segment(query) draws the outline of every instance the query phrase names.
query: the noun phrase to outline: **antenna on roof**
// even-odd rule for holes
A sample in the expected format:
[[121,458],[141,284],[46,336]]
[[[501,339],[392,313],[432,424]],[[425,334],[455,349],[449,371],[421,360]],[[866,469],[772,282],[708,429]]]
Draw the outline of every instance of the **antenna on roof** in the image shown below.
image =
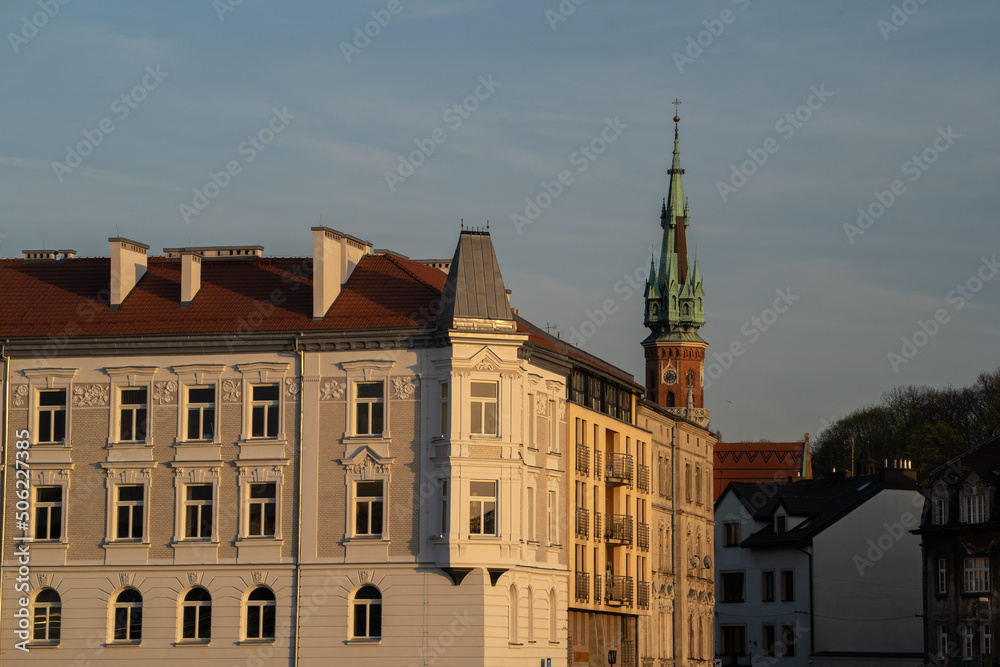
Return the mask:
[[487,232],[489,232],[489,220],[487,220],[486,229]]
[[460,219],[460,228],[463,232],[464,230],[464,218]]

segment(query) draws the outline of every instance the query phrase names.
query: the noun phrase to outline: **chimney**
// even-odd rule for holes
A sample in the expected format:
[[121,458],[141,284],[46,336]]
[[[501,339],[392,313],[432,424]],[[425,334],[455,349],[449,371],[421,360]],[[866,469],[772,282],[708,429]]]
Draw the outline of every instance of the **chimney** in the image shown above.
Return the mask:
[[187,250],[180,251],[181,261],[181,307],[185,308],[189,306],[193,299],[200,289],[201,279],[201,265],[203,257],[200,252]]
[[342,286],[347,280],[353,270],[365,255],[370,254],[372,247],[371,243],[326,227],[311,227],[313,234],[313,320],[323,320],[339,294]]
[[120,237],[112,237],[108,239],[111,244],[111,300],[110,305],[112,309],[118,309],[136,284],[146,272],[148,245],[143,244]]

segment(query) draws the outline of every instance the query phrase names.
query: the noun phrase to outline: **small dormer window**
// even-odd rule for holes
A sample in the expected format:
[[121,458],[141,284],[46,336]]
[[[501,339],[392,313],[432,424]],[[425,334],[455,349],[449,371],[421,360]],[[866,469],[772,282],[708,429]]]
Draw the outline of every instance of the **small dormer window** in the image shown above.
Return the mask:
[[783,535],[786,531],[787,519],[787,515],[778,515],[774,517],[774,529],[776,535]]

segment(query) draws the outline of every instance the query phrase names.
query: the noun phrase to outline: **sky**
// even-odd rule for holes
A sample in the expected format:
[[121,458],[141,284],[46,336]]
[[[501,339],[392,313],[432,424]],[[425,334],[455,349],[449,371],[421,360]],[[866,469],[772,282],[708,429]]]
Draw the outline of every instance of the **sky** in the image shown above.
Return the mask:
[[795,440],[903,385],[962,386],[1000,364],[1000,290],[997,219],[1000,208],[1000,83],[996,37],[1000,6],[995,0],[847,0],[834,3],[746,0],[695,2],[580,0],[384,0],[349,2],[230,0],[141,3],[57,0],[6,0],[0,7],[0,118],[0,257],[20,257],[22,249],[73,248],[82,256],[108,256],[108,237],[123,236],[152,246],[263,245],[269,256],[309,256],[312,225],[326,225],[417,259],[452,257],[461,225],[489,226],[511,300],[522,315],[642,379],[642,283],[662,234],[658,219],[673,148],[674,99],[679,99],[681,161],[691,217],[687,235],[705,281],[706,404],[724,440]]

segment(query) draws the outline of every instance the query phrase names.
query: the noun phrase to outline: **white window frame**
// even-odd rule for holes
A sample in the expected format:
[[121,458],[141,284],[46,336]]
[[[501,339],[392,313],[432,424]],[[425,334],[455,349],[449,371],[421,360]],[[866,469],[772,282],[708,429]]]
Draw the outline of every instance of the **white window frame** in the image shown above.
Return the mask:
[[[723,523],[723,530],[724,536],[723,547],[738,547],[741,541],[741,522],[737,521],[728,521]],[[732,532],[734,539],[730,539]]]
[[560,536],[558,526],[558,520],[561,514],[559,511],[557,491],[549,489],[547,493],[547,509],[548,539],[550,545],[557,545],[561,544]]
[[439,431],[438,436],[444,438],[450,433],[450,397],[451,383],[449,379],[440,380],[439,387]]
[[967,489],[967,492],[963,494],[963,508],[964,522],[973,524],[986,522],[988,518],[987,491],[978,488],[978,492],[972,492],[972,489]]
[[[374,438],[382,438],[387,428],[386,417],[387,413],[386,384],[384,380],[366,381],[352,383],[351,408],[352,432],[355,437]],[[359,396],[363,387],[377,387],[381,389],[381,395],[364,397]],[[376,432],[374,421],[375,406],[381,406],[381,429]],[[359,413],[362,405],[367,406],[366,424],[362,425]],[[362,432],[363,427],[367,432]]]
[[[58,646],[61,641],[62,621],[62,596],[53,586],[45,586],[36,590],[31,597],[31,601],[29,613],[30,623],[30,633],[29,646]],[[45,618],[44,629],[45,638],[35,638],[36,616],[42,609]],[[52,590],[59,598],[58,602],[39,602],[38,598],[42,593]],[[52,638],[53,623],[52,614],[52,609],[58,609],[59,637]]]
[[[248,589],[245,593],[241,605],[241,623],[240,632],[241,642],[252,643],[275,643],[278,631],[277,596],[273,589],[269,586],[261,584]],[[260,608],[258,627],[261,637],[251,637],[249,631],[249,610],[251,606]],[[274,610],[274,633],[268,636],[263,634],[265,610],[269,607]],[[258,589],[267,590],[271,595],[271,600],[250,600],[250,596]]]
[[933,521],[934,525],[945,525],[947,521],[947,499],[943,497],[935,497],[932,499],[933,505]]
[[[469,481],[469,499],[468,534],[475,537],[494,538],[500,536],[499,490],[499,481],[495,479],[473,479]],[[472,496],[472,484],[488,483],[493,485],[493,496]],[[489,502],[493,502],[494,524],[494,532],[490,533],[485,533],[485,526],[486,506]],[[479,505],[480,521],[480,532],[473,532],[472,517],[472,504],[475,503]]]
[[[501,385],[499,380],[487,379],[472,379],[469,383],[469,397],[468,402],[470,414],[469,428],[470,436],[478,438],[499,438],[501,433],[500,422],[501,409],[500,398]],[[495,391],[495,396],[474,396],[473,391],[476,386],[485,387],[492,387]],[[489,406],[493,406],[494,417],[492,431],[487,426],[487,417]],[[479,426],[477,431],[474,426],[475,418],[478,413]]]
[[948,654],[948,633],[947,624],[943,623],[938,623],[938,638],[939,644],[938,649],[938,654],[941,659],[946,658]]
[[[254,445],[263,447],[276,444],[283,444],[289,440],[285,428],[286,410],[290,399],[286,392],[286,381],[290,364],[286,362],[252,362],[254,363],[237,364],[236,369],[242,374],[242,380],[231,380],[238,383],[241,393],[239,401],[242,405],[241,434],[240,444],[243,446],[250,445],[252,450]],[[253,437],[253,387],[261,385],[278,385],[278,431],[275,437]],[[262,451],[258,454],[263,458],[275,458],[274,452],[266,453]],[[241,449],[241,458],[247,458],[246,453]],[[283,458],[283,453],[279,456]]]
[[[200,447],[220,445],[222,441],[221,427],[222,423],[221,418],[222,396],[221,375],[226,366],[220,364],[196,364],[198,365],[175,366],[171,368],[178,375],[178,420],[176,440],[176,445],[196,451]],[[188,433],[189,389],[208,388],[214,388],[214,436],[210,439],[188,439]]]
[[[34,414],[34,434],[38,445],[63,445],[67,439],[69,422],[69,390],[65,388],[46,389],[36,389],[37,407]],[[42,405],[42,396],[55,394],[62,391],[63,401],[61,406],[55,405]],[[60,438],[55,438],[56,424],[56,416],[59,412],[63,415],[62,434]],[[42,432],[41,425],[43,421],[48,422],[51,440],[40,440]]]
[[[371,441],[384,441],[391,440],[390,426],[391,410],[392,401],[389,400],[389,373],[395,365],[396,361],[374,360],[359,360],[347,362],[341,362],[340,366],[347,372],[347,393],[348,407],[346,440]],[[383,429],[381,433],[375,434],[358,434],[357,421],[358,389],[357,385],[370,382],[382,382]]]
[[[383,607],[384,595],[378,587],[371,583],[363,583],[350,595],[348,616],[349,636],[350,641],[378,643],[382,638],[384,629],[384,612]],[[362,635],[355,634],[355,616],[359,607],[363,607],[365,611],[366,634]],[[374,605],[379,607],[379,632],[376,636],[371,633],[371,609]],[[357,596],[360,591],[368,587],[372,588],[380,594],[378,600],[365,599],[358,600]]]
[[[148,545],[150,541],[149,533],[151,476],[151,469],[157,464],[151,463],[147,467],[109,468],[107,472],[106,486],[107,490],[106,507],[108,507],[106,526],[105,546],[116,544],[139,544]],[[118,496],[118,486],[143,486],[143,529],[141,538],[117,538]]]
[[[29,518],[30,534],[36,541],[38,549],[51,549],[58,545],[65,549],[68,544],[67,529],[68,525],[69,469],[34,468],[29,470],[30,476],[30,497]],[[38,487],[57,487],[61,488],[60,538],[51,540],[38,538],[36,531],[37,491]],[[15,476],[12,468],[8,475]],[[11,501],[11,508],[13,512],[13,501]]]
[[992,629],[989,622],[985,622],[980,625],[981,630],[980,634],[981,640],[981,655],[986,656],[992,655]]
[[[281,407],[282,385],[278,383],[257,383],[248,385],[250,418],[249,438],[256,440],[275,440],[282,439],[282,421]],[[255,397],[257,389],[271,388],[277,393],[275,399],[259,399]],[[254,427],[257,411],[261,411],[263,415],[263,433],[259,435],[254,433]],[[271,434],[272,416],[274,421],[273,426],[274,435]]]
[[[247,538],[268,538],[273,539],[277,533],[278,513],[277,482],[247,482],[247,519],[246,534]],[[269,490],[273,492],[270,496],[254,496],[255,487],[264,487],[265,491]],[[268,508],[271,508],[273,528],[270,532],[266,531]],[[258,532],[252,532],[255,515],[259,513],[259,525]]]
[[[153,445],[153,421],[152,416],[154,404],[153,395],[153,382],[155,374],[159,371],[159,367],[149,366],[129,366],[125,367],[107,367],[103,369],[111,378],[110,391],[111,417],[109,421],[108,442],[110,446],[127,448],[132,447],[149,447]],[[146,432],[144,439],[122,440],[120,426],[123,407],[122,391],[145,389],[146,393]]]
[[[386,481],[381,479],[371,480],[353,480],[353,502],[351,506],[352,528],[352,537],[361,538],[381,539],[386,530],[386,524],[388,516],[388,491]],[[359,506],[368,504],[368,532],[363,532],[358,529],[356,518]],[[379,484],[381,488],[381,496],[361,496],[357,488],[362,484]],[[373,507],[376,503],[380,504],[381,524],[382,530],[377,532],[371,531],[374,514]]]
[[937,593],[942,595],[947,594],[947,560],[944,558],[937,558]]
[[988,556],[977,556],[975,557],[966,557],[963,561],[963,592],[968,593],[988,593],[990,590],[990,561]]
[[973,657],[974,647],[974,628],[971,622],[963,623],[962,630],[962,634],[963,658],[969,658]]
[[[237,546],[248,546],[252,543],[264,543],[281,542],[283,534],[283,493],[284,475],[282,466],[252,466],[248,465],[240,467],[238,489],[240,513]],[[259,536],[250,534],[251,506],[255,500],[251,498],[253,484],[275,484],[275,533],[271,535]]]
[[[144,605],[145,597],[142,592],[133,586],[127,586],[115,591],[111,598],[109,606],[108,639],[108,644],[131,644],[140,645],[146,619],[141,616]],[[129,636],[122,639],[115,639],[116,621],[116,611],[120,608],[128,609],[127,620],[125,627],[127,635],[131,626],[131,618],[137,608],[140,614],[139,630],[140,638],[133,638]],[[139,603],[118,603],[118,596],[129,590],[134,590],[140,597]]]
[[[46,484],[44,485],[36,485],[31,488],[32,505],[31,510],[31,528],[34,534],[34,539],[40,542],[55,543],[65,542],[65,511],[67,506],[66,489],[62,484]],[[49,536],[52,532],[52,514],[54,509],[58,509],[58,537],[41,536],[38,532],[40,524],[38,520],[39,513],[47,510],[48,518]],[[39,495],[40,489],[59,489],[59,501],[41,501]]]
[[[205,385],[184,385],[183,390],[184,416],[184,438],[186,442],[198,443],[213,442],[218,438],[220,405],[218,387],[211,384]],[[212,401],[193,400],[191,396],[193,392],[211,391],[213,396]],[[198,410],[198,437],[192,437],[191,433],[192,421],[192,414],[194,410]],[[205,428],[206,417],[205,412],[211,410],[212,433],[210,437],[206,437]]]
[[527,529],[527,540],[530,542],[536,541],[535,521],[536,505],[536,491],[534,486],[527,486],[527,515],[526,519]]
[[[202,545],[219,543],[219,507],[220,503],[219,486],[219,468],[175,468],[175,529],[174,544],[183,544]],[[186,537],[187,505],[186,498],[188,486],[207,485],[212,489],[211,511],[212,515],[212,534],[207,538],[192,538]]]
[[[212,627],[212,609],[214,601],[210,592],[205,586],[198,584],[185,589],[178,598],[177,642],[185,644],[206,644],[211,641]],[[184,637],[184,621],[185,611],[189,608],[195,608],[195,637]],[[209,617],[209,637],[198,637],[199,622],[204,612],[207,608]],[[186,601],[187,597],[193,590],[205,590],[209,597],[209,601]]]
[[[42,369],[25,369],[21,371],[29,380],[28,391],[28,411],[30,427],[29,439],[31,444],[53,449],[60,448],[69,449],[71,445],[71,439],[72,419],[74,411],[70,409],[72,396],[71,385],[72,380],[77,373],[77,369],[55,368],[44,368]],[[39,391],[58,389],[65,390],[66,401],[65,408],[65,434],[62,440],[54,442],[39,442],[38,438],[39,434],[38,426],[39,418]]]

